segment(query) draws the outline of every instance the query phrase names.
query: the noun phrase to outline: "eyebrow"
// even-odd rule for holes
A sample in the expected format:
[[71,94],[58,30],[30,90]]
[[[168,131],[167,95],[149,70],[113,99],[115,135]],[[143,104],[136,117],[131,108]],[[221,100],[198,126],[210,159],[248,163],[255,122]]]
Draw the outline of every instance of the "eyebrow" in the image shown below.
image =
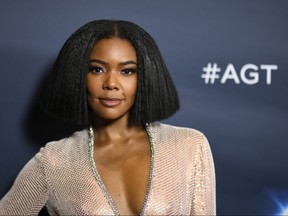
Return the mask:
[[[137,63],[136,62],[132,60],[127,60],[129,61],[125,61],[118,64],[122,66],[123,66],[131,64],[133,64],[137,65]],[[91,63],[95,62],[100,64],[107,65],[108,63],[104,61],[97,59],[93,59],[89,60],[89,63]]]

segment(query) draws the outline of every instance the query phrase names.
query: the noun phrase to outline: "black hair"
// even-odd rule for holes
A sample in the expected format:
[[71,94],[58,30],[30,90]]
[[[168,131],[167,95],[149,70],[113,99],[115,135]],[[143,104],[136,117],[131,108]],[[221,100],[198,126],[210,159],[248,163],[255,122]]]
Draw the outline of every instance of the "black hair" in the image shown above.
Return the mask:
[[89,55],[95,43],[101,39],[116,37],[122,39],[128,39],[135,49],[137,58],[137,76],[138,78],[137,91],[134,104],[131,110],[130,123],[149,123],[167,118],[174,114],[179,108],[179,98],[174,84],[155,41],[145,30],[132,22],[120,20],[97,20],[88,23],[81,27],[68,38],[59,53],[52,71],[52,76],[50,76],[40,100],[40,106],[48,113],[55,117],[77,124],[89,124],[89,109],[87,101],[86,88],[86,76],[89,70]]

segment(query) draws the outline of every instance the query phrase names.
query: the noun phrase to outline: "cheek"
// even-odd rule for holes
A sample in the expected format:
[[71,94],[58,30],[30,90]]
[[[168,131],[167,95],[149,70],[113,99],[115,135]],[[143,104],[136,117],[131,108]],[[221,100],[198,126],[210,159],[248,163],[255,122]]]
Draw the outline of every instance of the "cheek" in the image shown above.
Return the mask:
[[136,81],[131,84],[130,82],[130,85],[127,85],[127,89],[126,87],[128,94],[129,92],[130,97],[134,98],[136,96],[137,88],[137,79]]
[[130,80],[129,85],[129,89],[130,87],[131,91],[137,91],[138,83],[138,79],[136,75],[135,78],[134,76],[132,80]]
[[98,95],[96,94],[100,91],[99,86],[99,84],[95,81],[87,80],[87,87],[86,87],[88,95],[94,96],[92,95]]

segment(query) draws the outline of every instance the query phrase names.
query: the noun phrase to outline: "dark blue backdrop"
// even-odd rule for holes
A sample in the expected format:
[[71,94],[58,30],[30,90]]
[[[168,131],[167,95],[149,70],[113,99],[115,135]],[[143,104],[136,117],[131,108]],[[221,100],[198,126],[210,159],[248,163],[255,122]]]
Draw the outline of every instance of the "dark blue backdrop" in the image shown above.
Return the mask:
[[64,136],[70,129],[64,124],[58,124],[55,128],[55,120],[49,118],[39,111],[34,103],[43,80],[63,43],[73,31],[90,20],[107,18],[112,19],[125,19],[135,22],[147,30],[157,41],[173,77],[180,94],[182,108],[176,115],[165,121],[173,124],[196,128],[206,134],[210,142],[215,161],[217,181],[217,211],[219,215],[272,215],[281,214],[288,205],[288,161],[287,152],[288,104],[287,99],[288,63],[287,59],[288,41],[288,1],[211,1],[171,0],[145,1],[125,0],[121,1],[95,0],[78,1],[74,0],[50,1],[31,0],[21,1],[1,0],[0,5],[0,96],[1,100],[0,125],[1,136],[0,155],[0,198],[6,193],[20,169],[46,142]]

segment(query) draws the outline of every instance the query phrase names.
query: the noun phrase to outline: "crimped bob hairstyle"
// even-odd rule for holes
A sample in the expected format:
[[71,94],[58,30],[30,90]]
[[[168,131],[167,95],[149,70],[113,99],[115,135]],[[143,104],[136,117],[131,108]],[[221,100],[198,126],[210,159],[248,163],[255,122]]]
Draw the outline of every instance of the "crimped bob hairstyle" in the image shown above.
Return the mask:
[[135,124],[140,124],[149,123],[167,118],[174,114],[179,108],[179,98],[174,84],[172,80],[159,50],[153,38],[143,29],[132,22],[120,20],[97,20],[88,23],[81,27],[69,37],[60,51],[55,63],[51,74],[44,88],[43,94],[40,99],[40,105],[46,112],[55,117],[63,120],[82,125],[90,123],[90,113],[87,101],[86,88],[86,76],[89,71],[89,58],[92,48],[97,41],[114,37],[129,40],[135,49],[137,57],[137,68],[138,86],[136,94],[135,101],[130,114],[130,123]]

